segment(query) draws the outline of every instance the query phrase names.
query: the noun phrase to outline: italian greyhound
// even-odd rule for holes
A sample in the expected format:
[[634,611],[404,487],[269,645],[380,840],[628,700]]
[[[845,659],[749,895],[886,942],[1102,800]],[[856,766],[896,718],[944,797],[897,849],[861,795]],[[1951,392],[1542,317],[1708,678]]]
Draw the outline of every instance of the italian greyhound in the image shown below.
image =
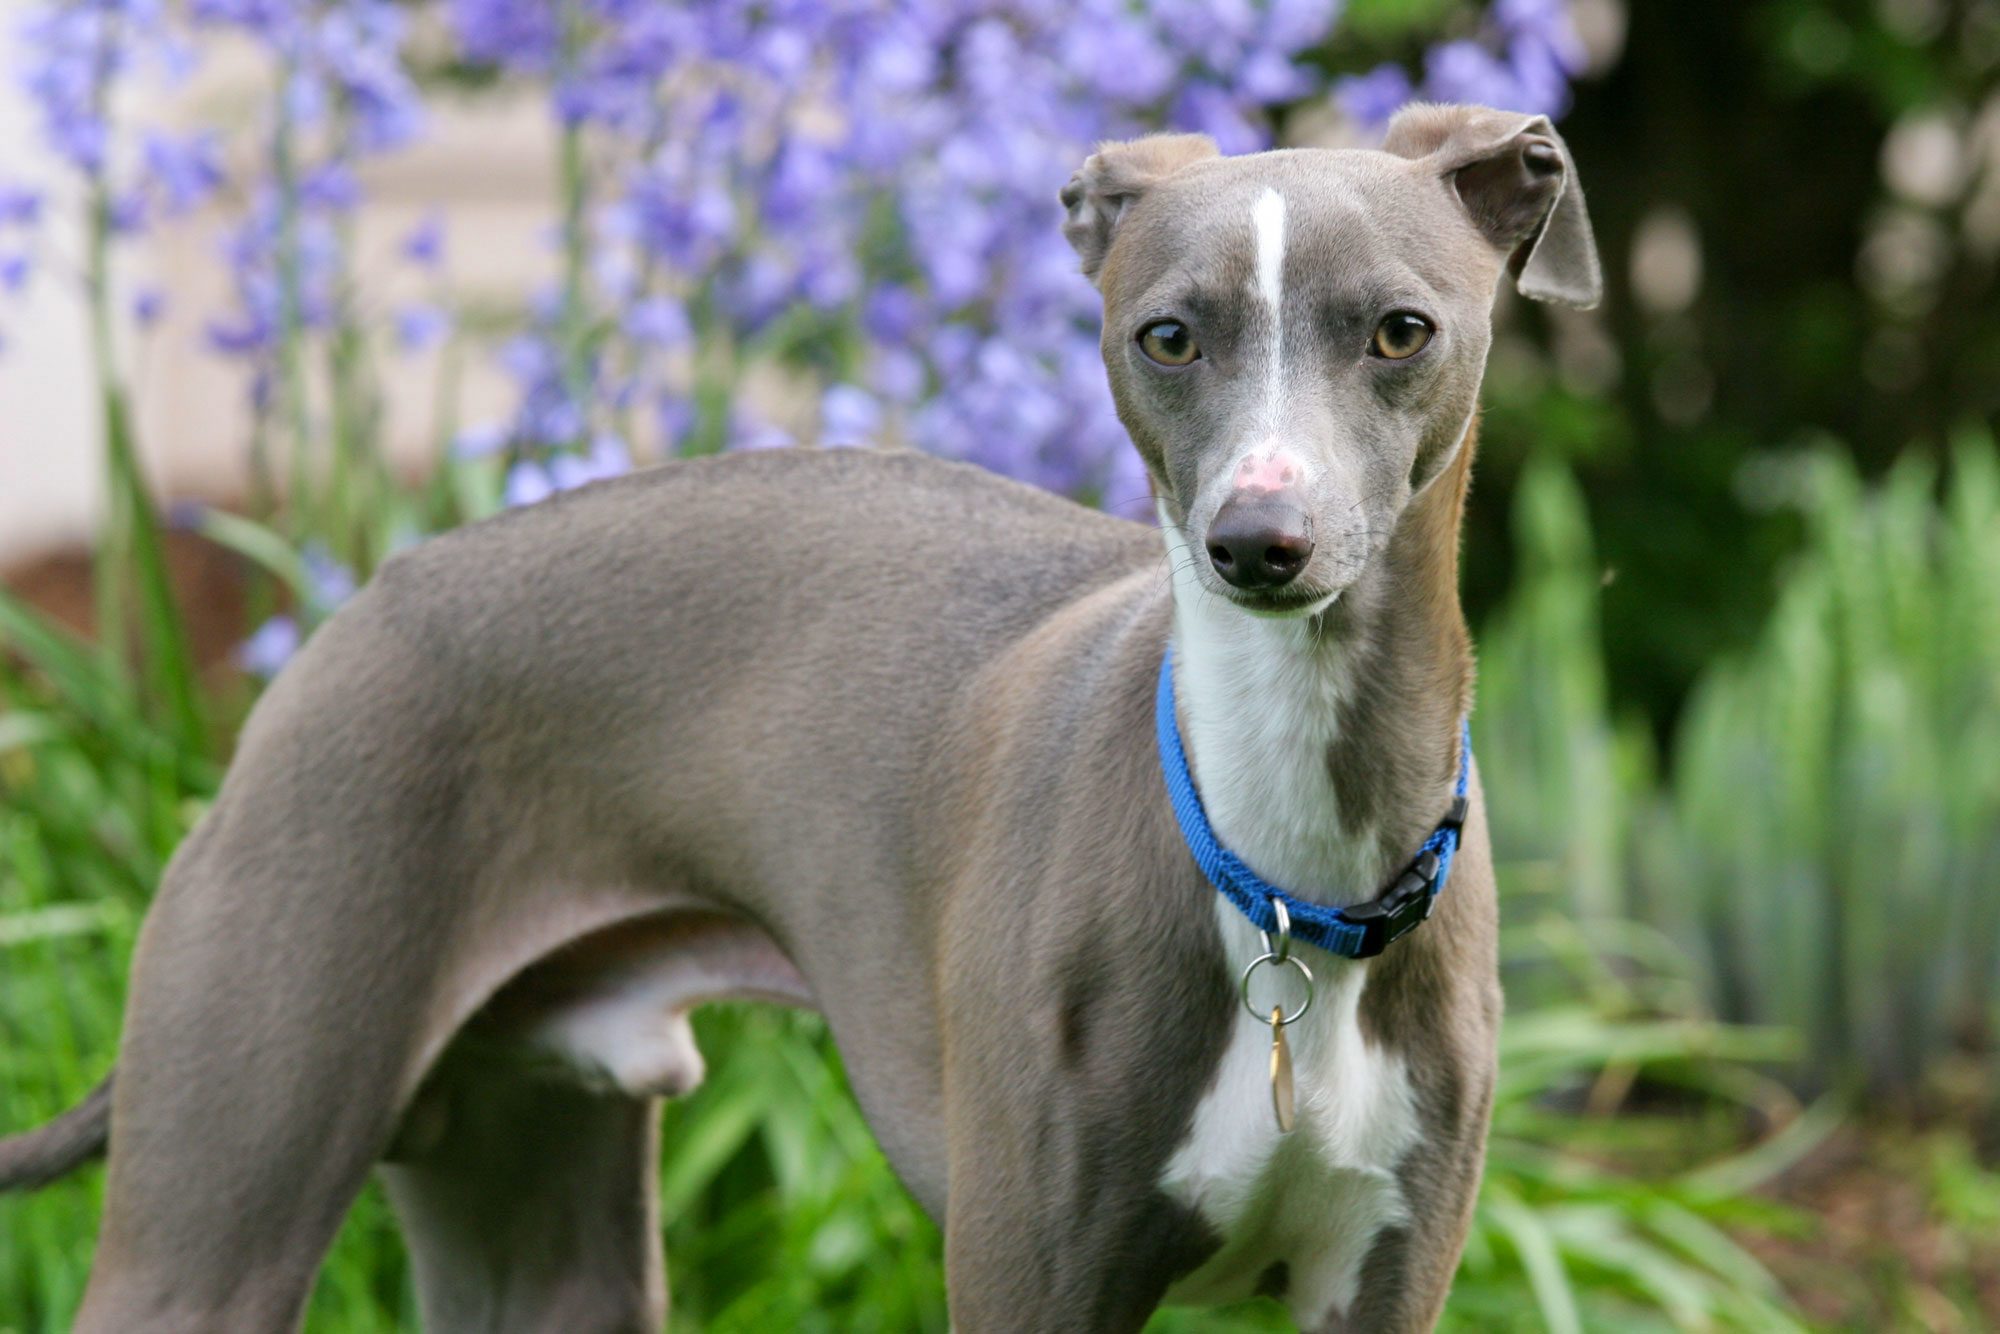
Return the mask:
[[[1305,1329],[1421,1330],[1438,1318],[1470,1222],[1496,1072],[1497,912],[1482,795],[1461,740],[1472,669],[1456,588],[1458,538],[1494,295],[1505,269],[1526,297],[1588,306],[1601,281],[1569,153],[1543,117],[1423,105],[1394,120],[1382,151],[1284,150],[1227,158],[1200,135],[1103,144],[1062,191],[1067,233],[1104,300],[1102,351],[1119,412],[1150,473],[1158,532],[955,463],[900,452],[800,450],[681,461],[478,523],[399,556],[319,631],[256,706],[216,801],[174,857],[139,939],[115,1081],[45,1128],[0,1143],[0,1183],[46,1181],[109,1146],[103,1228],[76,1328],[95,1333],[292,1329],[348,1205],[378,1165],[408,1238],[426,1326],[439,1330],[657,1330],[667,1304],[655,1187],[659,1102],[702,1078],[686,1016],[699,1002],[749,996],[815,1007],[831,1026],[862,1108],[902,1181],[944,1226],[950,1315],[957,1331],[1136,1331],[1158,1304],[1277,1297]],[[1355,949],[1320,947],[1286,906],[1354,933]],[[1218,892],[1221,852],[1272,898]],[[1438,865],[1415,855],[1441,838],[1459,849],[1446,887]]]

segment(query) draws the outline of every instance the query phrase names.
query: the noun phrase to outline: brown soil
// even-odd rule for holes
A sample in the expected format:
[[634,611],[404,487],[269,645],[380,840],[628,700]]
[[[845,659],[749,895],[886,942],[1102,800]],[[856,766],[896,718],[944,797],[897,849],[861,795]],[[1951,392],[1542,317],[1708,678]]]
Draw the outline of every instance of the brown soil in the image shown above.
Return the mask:
[[1988,1218],[1952,1218],[1938,1188],[1938,1173],[1954,1170],[1940,1163],[1922,1140],[1873,1137],[1850,1130],[1839,1133],[1774,1184],[1771,1194],[1804,1213],[1809,1223],[1803,1235],[1754,1234],[1740,1238],[1771,1270],[1810,1318],[1838,1330],[1924,1331],[1953,1334],[2000,1330],[2000,1229]]
[[[170,584],[183,616],[196,664],[205,674],[230,672],[231,654],[247,633],[249,571],[242,557],[197,534],[167,528],[162,535]],[[0,572],[0,585],[66,628],[87,637],[94,632],[94,597],[91,553],[85,548],[72,548],[50,552]]]

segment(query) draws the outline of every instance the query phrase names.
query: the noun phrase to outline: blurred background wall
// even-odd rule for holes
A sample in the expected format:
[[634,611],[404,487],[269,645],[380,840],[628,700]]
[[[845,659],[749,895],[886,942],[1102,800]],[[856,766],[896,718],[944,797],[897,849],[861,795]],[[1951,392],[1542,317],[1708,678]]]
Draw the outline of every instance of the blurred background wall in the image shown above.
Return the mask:
[[[397,272],[396,241],[427,216],[450,214],[454,239],[450,279],[467,304],[515,308],[553,273],[548,214],[554,187],[554,129],[535,97],[516,91],[435,101],[428,133],[401,153],[368,164],[356,224],[361,279],[379,302],[406,299],[410,284]],[[165,499],[241,504],[250,489],[252,411],[242,368],[213,354],[203,330],[229,302],[229,277],[220,237],[243,201],[227,195],[183,216],[165,220],[117,255],[123,290],[159,293],[162,311],[143,333],[125,326],[121,349],[131,369],[141,445],[155,489]],[[75,285],[48,280],[30,285],[4,323],[7,341],[0,363],[0,567],[86,546],[102,511],[100,425],[83,300]],[[247,115],[267,74],[244,50],[212,59],[190,85],[167,90],[143,86],[128,100],[132,119],[177,128]],[[400,469],[421,474],[436,462],[429,420],[440,369],[435,352],[386,364],[384,394],[389,419],[383,440]],[[0,163],[14,180],[62,180],[35,124],[35,110],[19,81],[0,82]],[[458,389],[467,413],[496,417],[505,409],[505,376],[483,360],[464,366]],[[44,242],[58,255],[81,255],[86,220],[74,197],[57,196]],[[19,25],[0,25],[0,63],[23,64]]]

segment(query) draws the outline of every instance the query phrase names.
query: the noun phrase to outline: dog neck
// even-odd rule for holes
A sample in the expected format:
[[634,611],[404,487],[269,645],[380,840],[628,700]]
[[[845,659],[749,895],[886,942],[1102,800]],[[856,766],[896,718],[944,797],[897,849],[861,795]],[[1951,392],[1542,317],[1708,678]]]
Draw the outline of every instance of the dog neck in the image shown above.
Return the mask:
[[1216,836],[1263,877],[1303,898],[1341,907],[1374,897],[1406,862],[1448,806],[1457,771],[1460,721],[1470,703],[1471,657],[1457,591],[1458,539],[1475,435],[1470,426],[1455,459],[1411,500],[1383,551],[1333,605],[1310,617],[1275,619],[1250,614],[1202,588],[1193,574],[1192,553],[1174,525],[1166,524],[1174,577],[1177,701],[1191,769]]

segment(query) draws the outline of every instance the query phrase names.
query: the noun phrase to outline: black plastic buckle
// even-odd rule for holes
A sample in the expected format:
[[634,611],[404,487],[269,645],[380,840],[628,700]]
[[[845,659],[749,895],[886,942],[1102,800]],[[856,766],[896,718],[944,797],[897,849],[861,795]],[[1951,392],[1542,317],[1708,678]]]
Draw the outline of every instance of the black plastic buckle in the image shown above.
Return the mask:
[[[1385,893],[1375,900],[1343,909],[1341,915],[1365,930],[1362,944],[1352,957],[1369,958],[1379,955],[1391,944],[1428,919],[1434,906],[1439,860],[1434,852],[1424,851]],[[1463,818],[1456,803],[1453,810],[1459,819]]]

